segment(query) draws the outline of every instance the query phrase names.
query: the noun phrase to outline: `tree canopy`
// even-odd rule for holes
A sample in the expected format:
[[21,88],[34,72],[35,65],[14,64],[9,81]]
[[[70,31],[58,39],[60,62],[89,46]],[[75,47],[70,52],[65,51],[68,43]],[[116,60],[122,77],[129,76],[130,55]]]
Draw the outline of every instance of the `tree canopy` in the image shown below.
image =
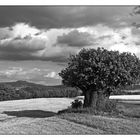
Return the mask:
[[70,56],[67,68],[63,69],[59,74],[62,78],[62,80],[63,84],[71,86],[80,88],[83,92],[90,90],[94,91],[105,90],[109,92],[103,92],[109,94],[115,89],[123,86],[130,85],[136,83],[137,81],[140,77],[140,61],[138,57],[134,54],[128,53],[129,52],[120,53],[117,51],[110,51],[103,48],[98,48],[96,49],[83,49],[76,55],[72,55]]

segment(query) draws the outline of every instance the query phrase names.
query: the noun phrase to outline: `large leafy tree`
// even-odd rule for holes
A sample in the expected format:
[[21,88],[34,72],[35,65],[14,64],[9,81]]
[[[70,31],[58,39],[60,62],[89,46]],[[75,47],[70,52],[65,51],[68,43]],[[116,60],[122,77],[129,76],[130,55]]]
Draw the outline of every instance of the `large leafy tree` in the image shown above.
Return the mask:
[[118,88],[122,87],[136,83],[140,76],[140,60],[134,54],[123,52],[125,53],[120,53],[117,51],[109,51],[103,48],[98,48],[96,49],[83,49],[76,55],[72,55],[70,56],[67,68],[66,68],[59,73],[59,74],[62,78],[62,83],[69,86],[76,87],[77,87],[82,90],[83,94],[85,97],[84,103],[84,107],[100,107],[104,102],[109,97],[112,92]]

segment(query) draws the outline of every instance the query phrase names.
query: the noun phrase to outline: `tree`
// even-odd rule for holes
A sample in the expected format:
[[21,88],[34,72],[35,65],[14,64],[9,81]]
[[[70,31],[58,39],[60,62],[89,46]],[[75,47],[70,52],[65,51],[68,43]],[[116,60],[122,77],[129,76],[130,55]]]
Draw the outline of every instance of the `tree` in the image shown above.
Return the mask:
[[62,83],[69,86],[76,87],[82,90],[84,97],[85,95],[84,103],[84,107],[93,107],[98,109],[99,108],[104,106],[104,102],[108,99],[111,93],[118,88],[133,84],[137,82],[137,80],[140,76],[140,60],[134,54],[123,52],[125,53],[120,53],[117,51],[109,51],[103,48],[98,48],[96,49],[82,49],[79,53],[79,54],[70,56],[67,68],[63,69],[59,74],[62,78]]

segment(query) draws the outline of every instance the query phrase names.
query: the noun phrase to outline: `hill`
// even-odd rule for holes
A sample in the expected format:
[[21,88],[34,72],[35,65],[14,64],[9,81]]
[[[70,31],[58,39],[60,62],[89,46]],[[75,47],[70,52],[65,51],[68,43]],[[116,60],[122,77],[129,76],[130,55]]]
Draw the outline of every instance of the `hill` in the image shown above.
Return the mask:
[[17,81],[15,82],[10,82],[0,83],[0,101],[9,100],[25,99],[36,98],[44,98],[61,97],[75,97],[81,95],[81,93],[76,89],[71,87],[67,87],[62,85],[51,86],[47,86],[38,84],[32,83],[25,81]]
[[16,88],[20,88],[31,87],[35,87],[38,86],[36,87],[49,88],[47,89],[52,88],[63,88],[66,86],[60,85],[50,86],[38,84],[30,82],[19,80],[20,81],[10,82],[1,82],[0,85],[3,84],[9,85]]

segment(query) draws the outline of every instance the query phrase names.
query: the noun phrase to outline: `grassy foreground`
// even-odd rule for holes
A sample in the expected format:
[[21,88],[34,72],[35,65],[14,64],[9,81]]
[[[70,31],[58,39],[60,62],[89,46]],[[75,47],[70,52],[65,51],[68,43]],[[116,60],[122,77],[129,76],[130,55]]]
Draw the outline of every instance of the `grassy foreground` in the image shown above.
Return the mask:
[[96,129],[100,130],[104,133],[102,134],[140,134],[140,105],[131,104],[125,103],[118,103],[117,107],[119,110],[119,111],[123,112],[123,116],[122,114],[115,116],[106,116],[96,115],[84,113],[65,113],[60,115],[59,117],[63,119],[65,119],[72,122],[80,124]]
[[63,113],[58,115],[57,112],[60,110],[66,109],[74,99],[70,98],[39,98],[37,99],[16,100],[14,101],[4,101],[0,102],[0,134],[6,134],[4,135],[13,134],[23,134],[28,135],[26,134],[32,135],[32,134],[36,135],[40,135],[45,134],[43,135],[52,134],[50,135],[57,134],[62,135],[62,134],[66,135],[67,134],[71,135],[78,134],[82,135],[87,134],[93,135],[98,134],[140,134],[140,107],[137,103],[137,105],[125,103],[119,103],[117,107],[118,107],[119,110],[124,112],[124,116],[112,116],[108,115],[104,116],[98,115],[94,115],[86,113]]
[[94,129],[85,125],[83,125],[69,121],[65,119],[62,119],[58,117],[57,112],[60,110],[66,109],[74,99],[64,98],[40,98],[36,99],[17,100],[11,101],[4,101],[0,102],[0,135],[7,135],[12,134],[21,135],[48,135],[46,134],[56,135],[60,134],[63,135],[70,134],[68,135],[81,134],[81,135],[88,134],[102,134],[103,132],[97,129]]

